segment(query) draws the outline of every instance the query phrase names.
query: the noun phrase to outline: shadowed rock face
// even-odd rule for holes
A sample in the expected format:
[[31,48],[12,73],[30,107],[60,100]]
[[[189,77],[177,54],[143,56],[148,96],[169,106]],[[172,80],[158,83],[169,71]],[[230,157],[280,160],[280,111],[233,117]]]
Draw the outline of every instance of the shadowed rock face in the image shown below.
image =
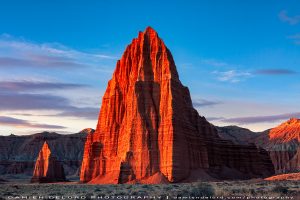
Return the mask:
[[87,134],[95,131],[91,129],[85,129],[80,132],[75,134],[68,134],[64,135],[51,132],[44,132],[31,135],[26,135],[18,136],[14,135],[6,136],[0,136],[0,176],[10,174],[14,177],[25,177],[32,176],[34,168],[35,162],[41,149],[45,140],[46,140],[52,152],[57,158],[62,163],[65,170],[65,175],[70,179],[75,180],[79,179],[79,173],[82,160],[84,145],[86,138]]
[[273,173],[273,167],[269,158],[265,151],[257,149],[254,145],[250,146],[235,145],[231,142],[220,139],[215,128],[196,112],[193,106],[188,88],[181,84],[171,53],[153,29],[149,27],[144,32],[140,32],[138,36],[126,49],[122,57],[117,63],[115,71],[112,78],[109,82],[103,98],[96,131],[87,137],[81,170],[81,181],[95,183],[122,183],[148,179],[154,176],[151,180],[166,180],[170,182],[178,182],[188,180],[192,170],[203,169],[212,176],[224,178],[231,178],[237,170],[241,176],[237,178],[244,178],[266,176]]
[[251,132],[251,131],[243,128],[231,126],[225,127],[218,127],[218,133],[222,138],[229,139],[235,143],[240,144],[254,143],[258,146],[268,151],[270,155],[276,174],[296,172],[300,172],[300,119],[292,118],[274,128],[265,131],[260,133]]
[[36,182],[40,182],[44,183],[51,182],[65,181],[66,180],[63,167],[62,165],[52,153],[47,143],[48,142],[44,142],[43,146],[40,152],[36,161],[32,179],[31,180],[32,183]]

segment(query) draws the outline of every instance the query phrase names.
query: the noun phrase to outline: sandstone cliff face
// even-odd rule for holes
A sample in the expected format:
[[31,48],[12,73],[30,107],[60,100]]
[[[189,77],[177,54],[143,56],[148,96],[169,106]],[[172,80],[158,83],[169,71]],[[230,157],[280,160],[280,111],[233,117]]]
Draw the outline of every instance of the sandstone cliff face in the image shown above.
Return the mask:
[[140,32],[138,36],[126,49],[122,57],[117,63],[115,71],[112,78],[109,82],[103,98],[96,131],[88,136],[85,146],[80,178],[82,182],[101,183],[122,183],[143,180],[158,174],[163,177],[157,179],[173,182],[183,181],[189,177],[192,170],[204,169],[213,175],[222,174],[226,176],[225,172],[227,168],[247,174],[244,178],[267,175],[274,171],[266,152],[259,150],[254,146],[239,146],[227,141],[220,139],[215,128],[196,112],[193,106],[188,88],[181,84],[171,53],[153,29],[149,27],[144,32]]
[[64,181],[66,180],[63,167],[62,165],[52,153],[47,143],[48,142],[44,142],[43,146],[39,154],[35,164],[33,175],[31,182],[42,182],[40,183],[55,182]]

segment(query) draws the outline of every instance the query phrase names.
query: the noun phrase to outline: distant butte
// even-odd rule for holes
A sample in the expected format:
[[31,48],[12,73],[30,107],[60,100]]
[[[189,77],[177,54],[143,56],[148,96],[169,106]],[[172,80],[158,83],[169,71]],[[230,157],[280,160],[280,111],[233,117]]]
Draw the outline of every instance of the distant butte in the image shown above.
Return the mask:
[[66,180],[63,167],[59,161],[57,161],[57,158],[53,156],[49,147],[46,141],[45,141],[40,151],[37,159],[35,165],[32,179],[31,180],[32,183],[37,183],[35,182],[42,183],[46,183],[55,182],[66,181]]
[[270,140],[278,140],[283,143],[290,142],[288,141],[295,140],[299,142],[300,142],[300,119],[294,118],[292,118],[287,121],[276,127],[270,130],[269,134],[270,138]]
[[85,146],[80,178],[81,182],[86,182],[98,184],[116,183],[156,183],[187,182],[201,180],[244,179],[270,176],[275,172],[269,156],[265,150],[257,148],[253,145],[236,145],[229,141],[221,139],[218,135],[215,127],[208,122],[193,108],[189,90],[181,82],[171,53],[153,28],[147,27],[144,32],[139,32],[138,37],[132,40],[132,44],[128,45],[122,57],[116,64],[116,68],[104,94],[96,131],[88,135]]
[[269,152],[277,174],[283,173],[296,172],[300,172],[300,119],[295,118],[291,118],[291,119],[270,130],[265,137],[268,137],[264,140],[266,141],[263,145]]

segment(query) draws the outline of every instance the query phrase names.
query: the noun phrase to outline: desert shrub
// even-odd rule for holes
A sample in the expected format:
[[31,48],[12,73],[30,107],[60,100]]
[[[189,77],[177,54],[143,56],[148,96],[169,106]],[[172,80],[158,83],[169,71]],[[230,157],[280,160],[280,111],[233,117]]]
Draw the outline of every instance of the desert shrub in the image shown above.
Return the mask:
[[198,197],[207,196],[205,197],[214,196],[215,192],[214,188],[209,184],[205,183],[198,183],[195,188],[194,186],[192,189],[189,193],[190,196]]
[[182,197],[187,195],[188,193],[189,195],[189,191],[185,189],[182,190],[177,194],[177,199],[180,199],[178,197]]
[[149,185],[145,184],[140,187],[147,189],[149,188]]
[[235,194],[245,194],[247,191],[247,189],[243,188],[237,188],[239,187],[232,189],[232,193]]
[[272,191],[278,193],[283,194],[287,194],[289,191],[288,187],[283,186],[279,185],[278,185],[274,187]]
[[250,194],[252,195],[256,195],[256,190],[254,189],[250,189]]
[[134,186],[130,184],[131,185],[126,185],[126,189],[130,189]]

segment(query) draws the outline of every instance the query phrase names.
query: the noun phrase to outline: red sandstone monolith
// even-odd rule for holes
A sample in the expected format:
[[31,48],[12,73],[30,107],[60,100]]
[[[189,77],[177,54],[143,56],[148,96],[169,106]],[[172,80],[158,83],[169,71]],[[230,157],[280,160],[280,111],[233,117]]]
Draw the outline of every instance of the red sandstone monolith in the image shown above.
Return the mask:
[[207,122],[193,107],[189,91],[180,81],[173,58],[169,50],[150,26],[144,32],[140,32],[137,38],[132,40],[131,44],[127,46],[122,58],[118,61],[112,78],[109,82],[103,98],[96,131],[88,135],[85,146],[80,178],[81,182],[100,183],[131,183],[138,182],[153,183],[190,181],[202,178],[204,174],[215,179],[264,177],[271,175],[274,171],[268,154],[263,149],[257,149],[254,145],[250,146],[235,145],[228,141],[220,139],[214,126]]

